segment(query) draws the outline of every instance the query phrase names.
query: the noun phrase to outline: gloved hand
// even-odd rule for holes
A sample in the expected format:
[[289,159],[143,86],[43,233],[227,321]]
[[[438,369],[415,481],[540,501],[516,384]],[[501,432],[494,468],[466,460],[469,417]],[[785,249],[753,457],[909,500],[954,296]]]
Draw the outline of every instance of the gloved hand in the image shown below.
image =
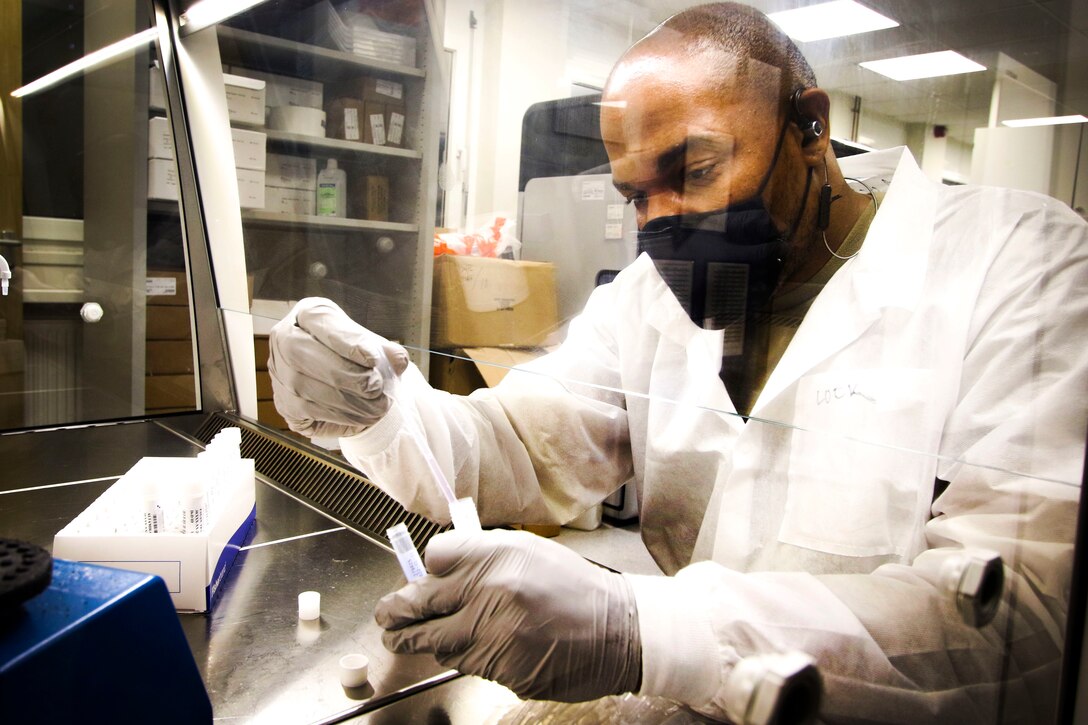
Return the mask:
[[523,698],[576,702],[639,689],[641,677],[641,649],[636,602],[629,584],[622,576],[592,564],[559,543],[525,532],[495,530],[468,534],[453,531],[435,536],[426,549],[425,560],[429,574],[380,599],[374,617],[385,630],[382,643],[395,653],[431,652],[442,665],[499,682]]
[[354,435],[377,422],[389,409],[392,403],[390,388],[408,366],[409,358],[404,348],[372,332],[352,321],[340,307],[328,299],[314,297],[301,300],[290,314],[272,328],[270,336],[270,356],[268,364],[276,407],[293,431],[309,437],[337,437]]

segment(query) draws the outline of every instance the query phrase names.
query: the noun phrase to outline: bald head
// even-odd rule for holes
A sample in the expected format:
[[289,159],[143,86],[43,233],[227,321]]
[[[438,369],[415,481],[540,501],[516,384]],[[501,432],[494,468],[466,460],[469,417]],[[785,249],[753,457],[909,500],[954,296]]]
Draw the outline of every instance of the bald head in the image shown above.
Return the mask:
[[669,18],[631,48],[614,68],[607,85],[606,92],[643,70],[646,58],[656,58],[665,53],[689,59],[699,55],[702,62],[711,66],[724,87],[739,83],[759,83],[761,93],[770,93],[785,102],[795,90],[816,87],[816,80],[812,68],[789,37],[757,10],[742,4],[728,2],[694,6]]

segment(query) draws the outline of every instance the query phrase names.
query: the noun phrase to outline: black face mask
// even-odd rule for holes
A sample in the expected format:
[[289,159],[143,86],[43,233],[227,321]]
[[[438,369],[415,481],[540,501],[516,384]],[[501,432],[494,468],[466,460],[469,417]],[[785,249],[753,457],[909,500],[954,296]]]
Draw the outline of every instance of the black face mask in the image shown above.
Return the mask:
[[[784,234],[778,231],[762,199],[762,193],[775,167],[785,135],[783,126],[771,164],[754,196],[748,200],[706,213],[668,216],[651,220],[638,233],[638,253],[646,252],[654,261],[659,273],[696,324],[707,329],[727,329],[725,355],[742,355],[745,323],[755,313],[765,308],[778,283],[793,229]],[[794,224],[794,229],[803,211],[803,206]],[[805,200],[810,187],[806,183]]]

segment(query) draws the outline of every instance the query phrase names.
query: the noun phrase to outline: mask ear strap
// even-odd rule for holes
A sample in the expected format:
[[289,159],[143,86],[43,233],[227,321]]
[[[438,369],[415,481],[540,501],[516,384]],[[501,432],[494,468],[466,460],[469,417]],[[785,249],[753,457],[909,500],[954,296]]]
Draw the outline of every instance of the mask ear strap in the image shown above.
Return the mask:
[[797,214],[785,238],[787,241],[792,238],[798,228],[807,206],[807,201],[811,187],[814,174],[814,169],[810,166],[806,179],[806,183],[804,188],[802,205]]
[[754,196],[761,196],[765,189],[777,164],[784,141],[788,124],[791,122],[787,119],[786,123],[783,125],[778,138],[772,160]]

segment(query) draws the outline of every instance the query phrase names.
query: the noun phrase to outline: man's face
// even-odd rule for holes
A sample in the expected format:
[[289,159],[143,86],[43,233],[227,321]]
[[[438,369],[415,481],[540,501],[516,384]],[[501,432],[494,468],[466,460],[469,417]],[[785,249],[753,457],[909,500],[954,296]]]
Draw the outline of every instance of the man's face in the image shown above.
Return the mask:
[[[601,109],[602,135],[612,167],[614,186],[635,206],[638,228],[657,217],[710,211],[754,197],[773,162],[774,150],[783,122],[777,99],[778,69],[748,68],[741,78],[735,71],[735,64],[714,52],[687,57],[673,52],[662,43],[650,43],[629,53],[614,69]],[[788,227],[789,211],[774,202],[791,184],[783,170],[790,166],[786,147],[763,194],[773,217],[783,230]]]

